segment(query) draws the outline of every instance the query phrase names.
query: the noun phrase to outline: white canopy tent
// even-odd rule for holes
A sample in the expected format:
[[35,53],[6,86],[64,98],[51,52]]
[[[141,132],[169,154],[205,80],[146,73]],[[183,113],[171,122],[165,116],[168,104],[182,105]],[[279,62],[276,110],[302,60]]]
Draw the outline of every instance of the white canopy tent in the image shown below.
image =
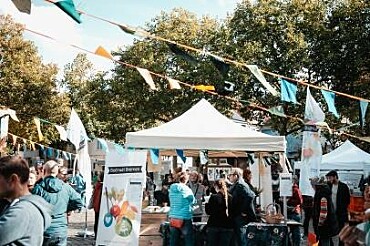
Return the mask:
[[284,136],[272,136],[255,131],[234,122],[223,115],[218,111],[206,100],[202,99],[190,109],[175,119],[160,126],[136,132],[130,132],[126,134],[126,147],[143,148],[173,149],[216,150],[232,150],[278,152],[285,152],[286,144]]

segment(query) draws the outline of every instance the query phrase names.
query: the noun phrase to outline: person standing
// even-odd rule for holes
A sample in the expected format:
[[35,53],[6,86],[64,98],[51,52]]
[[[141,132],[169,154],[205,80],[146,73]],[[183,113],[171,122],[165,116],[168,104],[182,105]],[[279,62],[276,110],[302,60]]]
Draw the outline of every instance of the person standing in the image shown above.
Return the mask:
[[95,240],[97,237],[98,226],[99,218],[100,207],[101,201],[101,197],[103,188],[104,176],[104,172],[100,172],[98,175],[98,179],[96,183],[95,184],[94,189],[92,195],[92,207],[95,213],[94,228],[94,232]]
[[[343,228],[348,221],[348,207],[350,203],[350,191],[347,185],[339,180],[338,173],[334,170],[332,170],[325,175],[329,183],[329,186],[331,190],[332,194],[332,199],[334,207],[334,209],[337,219],[338,223],[339,231]],[[343,242],[339,241],[339,245],[344,245]]]
[[320,243],[319,246],[330,246],[332,237],[338,234],[338,224],[331,196],[331,191],[329,186],[323,180],[318,178],[311,179],[311,183],[315,191],[313,207],[313,225],[315,233]]
[[253,193],[243,179],[243,171],[239,168],[233,168],[229,177],[230,181],[234,184],[230,187],[230,194],[232,195],[231,210],[231,216],[233,221],[234,231],[236,239],[236,244],[239,246],[243,246],[247,245],[246,229],[245,225],[251,222],[256,222],[257,220],[254,205],[255,194]]
[[204,186],[199,182],[199,177],[198,172],[194,171],[190,173],[189,180],[188,184],[187,184],[192,191],[196,200],[196,206],[193,212],[193,222],[199,222],[202,220],[203,210],[202,202],[204,201],[204,197],[206,194],[206,190]]
[[233,225],[230,214],[231,210],[230,207],[232,199],[231,195],[228,192],[225,181],[223,179],[219,179],[214,182],[214,187],[217,193],[210,196],[209,202],[205,204],[205,210],[209,217],[207,224],[208,229],[207,234],[207,245],[218,246],[230,245],[231,240],[233,235]]
[[67,229],[68,229],[66,212],[81,209],[83,205],[80,196],[73,188],[56,177],[58,174],[58,163],[52,160],[45,162],[43,167],[44,177],[40,182],[36,184],[32,192],[33,194],[41,196],[46,201],[53,206],[52,213],[52,219],[50,227],[44,232],[44,246],[63,246],[67,245]]
[[304,212],[304,222],[303,220],[304,234],[306,238],[308,236],[309,228],[310,221],[312,217],[313,201],[313,196],[303,195],[303,201],[302,208]]
[[[290,219],[300,223],[301,221],[301,206],[303,202],[303,200],[302,195],[297,183],[298,181],[297,177],[296,176],[293,178],[292,195],[287,201],[287,207],[288,215],[287,213],[288,219]],[[292,238],[293,246],[299,246],[300,244],[301,239],[300,228],[299,226],[293,226],[295,227],[291,227]]]
[[194,246],[194,240],[192,220],[193,205],[197,202],[190,188],[186,184],[189,178],[188,174],[180,168],[178,168],[174,177],[176,183],[171,184],[169,192],[170,206],[169,216],[170,222],[170,246],[176,246],[180,245],[180,235],[182,235],[185,241],[184,246]]
[[6,156],[0,158],[0,199],[3,199],[9,202],[0,215],[0,245],[30,245],[41,246],[43,242],[43,234],[45,230],[51,223],[51,206],[39,196],[31,195],[28,188],[29,168],[27,161],[17,156]]

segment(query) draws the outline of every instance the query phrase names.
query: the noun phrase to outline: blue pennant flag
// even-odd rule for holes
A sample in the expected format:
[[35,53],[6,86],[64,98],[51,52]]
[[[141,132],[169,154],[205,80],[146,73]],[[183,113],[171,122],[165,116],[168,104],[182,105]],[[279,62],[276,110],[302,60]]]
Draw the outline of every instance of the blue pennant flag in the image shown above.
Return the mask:
[[53,151],[54,153],[53,148],[47,148],[46,153],[46,157],[51,157],[52,158],[54,154]]
[[368,102],[366,101],[361,100],[359,101],[360,109],[360,124],[362,128],[365,124],[365,118],[368,105]]
[[178,156],[182,159],[183,163],[187,162],[186,161],[186,157],[184,155],[184,151],[179,149],[176,149],[176,152]]
[[159,158],[159,149],[150,149],[150,153],[151,159],[153,164],[158,164]]
[[339,115],[336,109],[335,104],[335,93],[321,89],[321,91],[322,95],[323,95],[328,107],[329,111],[330,112],[332,112],[338,119],[339,117]]
[[120,155],[124,155],[124,149],[122,145],[114,143],[114,146],[116,150]]
[[99,138],[97,138],[98,144],[100,144],[100,145],[103,150],[103,151],[108,152],[109,152],[108,146],[107,142],[103,139]]
[[281,100],[283,101],[297,103],[296,95],[297,91],[297,85],[294,84],[287,81],[283,79],[280,79],[281,89]]

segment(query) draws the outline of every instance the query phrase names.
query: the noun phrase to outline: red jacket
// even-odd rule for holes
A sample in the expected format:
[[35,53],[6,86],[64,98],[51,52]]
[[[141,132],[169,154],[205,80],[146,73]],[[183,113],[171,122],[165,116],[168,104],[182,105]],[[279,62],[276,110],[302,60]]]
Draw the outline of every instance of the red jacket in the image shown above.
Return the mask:
[[303,198],[300,190],[297,184],[293,184],[292,190],[293,192],[292,197],[289,198],[287,202],[287,205],[294,208],[293,212],[300,214],[301,212],[301,206],[303,202]]
[[100,209],[100,205],[102,192],[103,183],[101,182],[97,182],[93,191],[92,197],[93,201],[93,208],[96,213],[98,213]]

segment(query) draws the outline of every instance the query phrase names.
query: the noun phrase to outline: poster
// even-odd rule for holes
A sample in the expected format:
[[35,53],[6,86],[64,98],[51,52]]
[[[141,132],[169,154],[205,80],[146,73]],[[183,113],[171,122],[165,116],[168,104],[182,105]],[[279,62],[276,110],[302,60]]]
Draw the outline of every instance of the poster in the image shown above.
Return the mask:
[[135,246],[139,244],[139,240],[141,217],[141,210],[143,191],[146,179],[146,171],[145,169],[147,157],[147,150],[127,150],[122,154],[118,153],[114,148],[110,148],[106,156],[106,160],[105,175],[101,200],[100,212],[96,245],[126,245]]
[[293,193],[292,188],[293,184],[292,179],[292,174],[290,173],[280,173],[280,196],[283,197],[291,197]]

